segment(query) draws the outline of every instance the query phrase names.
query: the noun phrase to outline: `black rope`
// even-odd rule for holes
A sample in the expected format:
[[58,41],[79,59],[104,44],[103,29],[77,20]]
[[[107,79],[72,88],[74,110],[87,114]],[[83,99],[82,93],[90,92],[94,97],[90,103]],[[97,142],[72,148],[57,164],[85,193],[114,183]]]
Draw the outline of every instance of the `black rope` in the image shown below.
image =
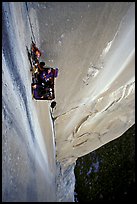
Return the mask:
[[25,2],[28,16],[30,26],[33,38],[32,42],[33,40],[35,43],[36,44],[35,36],[34,35],[32,26],[30,18],[29,13],[27,2]]

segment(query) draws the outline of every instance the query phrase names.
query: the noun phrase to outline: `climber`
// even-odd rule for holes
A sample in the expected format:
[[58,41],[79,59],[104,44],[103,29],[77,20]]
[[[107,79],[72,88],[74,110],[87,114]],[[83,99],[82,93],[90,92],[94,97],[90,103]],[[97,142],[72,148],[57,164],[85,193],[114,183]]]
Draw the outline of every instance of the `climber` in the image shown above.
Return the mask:
[[32,92],[33,98],[41,100],[40,99],[48,100],[51,100],[55,98],[54,94],[54,90],[52,88],[41,86],[43,85],[32,83],[31,88],[32,86]]
[[32,42],[31,51],[31,55],[34,62],[34,63],[39,62],[39,57],[40,59],[41,54],[40,50],[37,48],[34,42]]
[[[32,76],[32,86],[31,84],[32,90],[33,98],[40,100],[52,100],[55,98],[54,87],[54,79],[57,78],[58,74],[58,68],[53,68],[49,66],[45,66],[45,62],[41,61],[40,63],[39,59],[41,55],[41,53],[37,47],[36,46],[34,42],[32,42],[31,47],[31,54],[28,56],[31,57]],[[51,106],[52,110],[56,105],[56,102],[54,101]]]
[[41,78],[46,82],[47,82],[53,78],[54,76],[53,72],[52,72],[51,68],[47,68],[49,69],[43,71],[41,75]]

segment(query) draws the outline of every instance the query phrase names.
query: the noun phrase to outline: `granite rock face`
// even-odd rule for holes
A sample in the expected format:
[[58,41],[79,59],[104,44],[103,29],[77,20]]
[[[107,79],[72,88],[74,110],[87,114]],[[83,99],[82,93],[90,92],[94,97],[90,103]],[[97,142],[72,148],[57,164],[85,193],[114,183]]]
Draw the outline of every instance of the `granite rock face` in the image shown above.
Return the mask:
[[[31,37],[25,4],[22,2],[3,2],[2,15],[2,71],[2,202],[56,202],[56,191],[55,180],[56,170],[54,152],[54,145],[52,141],[53,134],[51,121],[48,104],[41,103],[41,108],[38,103],[32,100],[31,91],[31,79],[29,62],[27,57],[26,46],[29,46],[31,41]],[[41,121],[44,114],[44,121],[47,125],[45,130]]]
[[[60,164],[60,171],[64,172],[58,177],[60,185],[58,185],[57,197],[59,201],[63,201],[68,200],[68,195],[65,190],[74,192],[74,174],[67,171],[71,166],[75,165],[75,161],[80,157],[89,153],[97,149],[103,145],[119,137],[135,123],[135,31],[134,4],[112,3],[92,4],[92,3],[87,6],[93,11],[82,14],[82,20],[76,25],[75,23],[75,29],[68,34],[64,32],[59,50],[61,54],[62,58],[57,57],[57,61],[60,67],[59,78],[56,83],[57,107],[54,112],[55,124],[55,129],[56,151],[57,160]],[[96,7],[97,15],[93,17],[93,12]],[[67,185],[68,180],[73,185]],[[102,10],[98,10],[101,6]],[[73,199],[71,195],[69,199]],[[84,4],[82,9],[85,9]],[[98,23],[94,24],[96,20]],[[97,10],[97,5],[99,6]]]
[[[74,201],[73,197],[75,180],[74,173],[75,160],[79,157],[89,153],[120,136],[135,123],[135,16],[135,2],[27,2],[28,10],[26,10],[26,4],[22,2],[14,3],[15,2],[5,3],[3,5],[3,10],[2,63],[2,75],[3,81],[2,86],[3,92],[2,98],[3,106],[2,113],[3,137],[2,168],[3,176],[2,187],[3,201],[43,201]],[[54,130],[49,110],[50,104],[41,102],[32,101],[30,88],[31,78],[29,71],[29,62],[27,59],[26,46],[30,45],[32,34],[34,34],[37,45],[42,52],[42,58],[48,66],[59,67],[59,75],[55,83],[55,92],[57,104],[52,116],[54,119]],[[55,175],[56,179],[57,189],[55,187]],[[55,163],[57,163],[57,171]]]
[[59,162],[55,163],[57,164],[56,170],[57,168],[56,177],[56,197],[58,202],[74,202],[74,195],[75,179],[74,170],[75,164],[73,164],[69,166],[64,170]]
[[[68,42],[70,47],[72,46],[71,53],[68,53],[67,58],[63,65],[61,67],[59,78],[56,85],[57,87],[57,97],[58,105],[54,114],[55,118],[56,140],[57,160],[61,162],[66,167],[76,161],[77,158],[86,154],[119,137],[129,128],[135,123],[135,58],[135,31],[134,4],[123,4],[119,3],[106,4],[102,4],[102,11],[99,16],[96,16],[98,24],[93,26],[95,19],[89,18],[90,16],[88,12],[72,35],[70,34],[71,43],[64,40],[64,48]],[[86,30],[88,37],[84,37],[86,24],[85,26],[84,21],[89,23]],[[81,42],[76,40],[77,35],[81,35]],[[112,10],[108,16],[108,8]],[[73,43],[76,43],[75,50],[73,46]],[[71,59],[70,55],[74,54]],[[83,47],[84,49],[79,49]]]

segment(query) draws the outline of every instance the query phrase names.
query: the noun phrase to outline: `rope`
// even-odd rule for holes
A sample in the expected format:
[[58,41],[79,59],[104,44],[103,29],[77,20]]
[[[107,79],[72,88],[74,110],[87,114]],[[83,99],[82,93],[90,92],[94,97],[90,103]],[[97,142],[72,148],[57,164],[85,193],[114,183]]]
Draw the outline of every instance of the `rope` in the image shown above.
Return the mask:
[[[31,30],[33,38],[32,42],[33,40],[36,45],[35,35],[34,37],[34,35],[32,26],[30,18],[29,13],[27,2],[25,2],[26,6],[27,13],[28,17]],[[32,38],[31,37],[31,39],[32,39]]]

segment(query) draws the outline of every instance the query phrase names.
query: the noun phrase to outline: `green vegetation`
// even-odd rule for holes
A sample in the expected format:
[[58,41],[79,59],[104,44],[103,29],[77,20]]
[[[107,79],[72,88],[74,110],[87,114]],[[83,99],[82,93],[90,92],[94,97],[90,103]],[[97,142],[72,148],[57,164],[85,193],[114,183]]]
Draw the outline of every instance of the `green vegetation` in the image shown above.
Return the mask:
[[116,140],[112,141],[98,149],[89,154],[78,159],[76,163],[75,170],[76,183],[75,186],[75,202],[80,202],[101,201],[126,200],[135,198],[135,124],[129,130]]

